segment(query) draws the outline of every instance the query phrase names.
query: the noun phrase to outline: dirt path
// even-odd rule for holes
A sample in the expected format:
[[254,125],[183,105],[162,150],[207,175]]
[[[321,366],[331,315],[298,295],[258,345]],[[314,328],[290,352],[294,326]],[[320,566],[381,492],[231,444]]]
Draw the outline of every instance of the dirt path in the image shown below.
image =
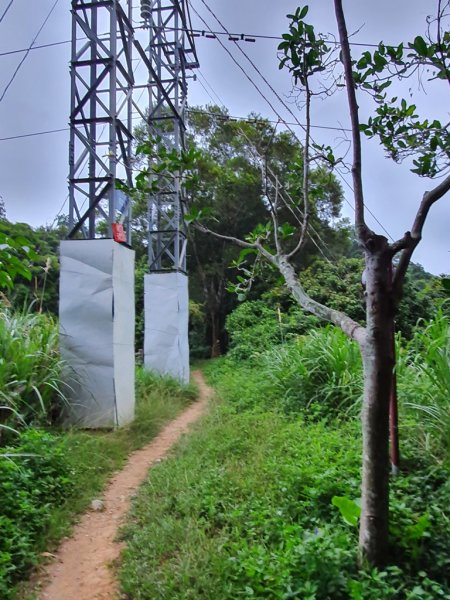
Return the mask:
[[111,563],[119,558],[123,545],[114,541],[120,525],[130,506],[131,498],[140,484],[145,480],[149,469],[155,461],[164,457],[181,436],[205,411],[208,399],[213,392],[205,383],[201,373],[197,371],[191,374],[199,387],[199,399],[178,417],[167,425],[151,443],[131,455],[124,469],[115,475],[110,482],[102,498],[105,507],[103,512],[87,512],[74,529],[72,537],[63,542],[57,552],[55,560],[46,567],[43,579],[46,583],[40,594],[40,600],[112,600],[117,597],[117,586],[110,567]]

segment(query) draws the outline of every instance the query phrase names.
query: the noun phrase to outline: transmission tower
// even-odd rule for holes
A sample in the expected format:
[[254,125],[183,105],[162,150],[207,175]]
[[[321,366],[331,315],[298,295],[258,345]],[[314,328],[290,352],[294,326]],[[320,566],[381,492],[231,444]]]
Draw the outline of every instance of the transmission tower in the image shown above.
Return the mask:
[[[149,42],[147,51],[149,78],[148,86],[149,102],[147,122],[149,137],[169,151],[180,152],[185,146],[185,111],[187,95],[187,71],[199,67],[192,32],[188,8],[186,0],[141,0],[141,15],[144,26],[149,30]],[[179,174],[156,176],[158,192],[149,197],[148,209],[149,237],[148,251],[150,272],[186,272],[186,231],[183,216],[183,192]]]
[[132,23],[132,0],[72,0],[72,36],[69,171],[69,239],[60,243],[60,345],[68,388],[67,422],[85,427],[117,427],[132,421],[134,414],[134,373],[135,369],[134,326],[134,251],[119,242],[130,242],[130,205],[127,197],[116,189],[116,178],[120,176],[131,188],[132,94],[134,83],[132,61],[134,38]]
[[113,237],[113,226],[118,222],[125,226],[128,244],[130,240],[130,207],[126,197],[114,188],[118,170],[129,186],[132,185],[131,161],[132,123],[132,92],[134,84],[132,61],[134,36],[132,24],[132,0],[91,0],[72,0],[71,110],[70,117],[69,180],[69,237],[74,237],[80,230],[85,238]]
[[[187,243],[184,219],[183,191],[180,173],[160,174],[156,164],[149,163],[149,171],[156,184],[156,193],[150,194],[148,201],[148,246],[149,272],[144,278],[144,303],[145,319],[144,342],[144,364],[148,368],[187,382],[189,378],[188,311],[188,279],[186,273],[186,249]],[[149,102],[147,119],[149,140],[157,149],[178,155],[184,147],[185,137],[184,113],[186,104],[188,71],[198,66],[198,64],[186,0],[141,0],[141,15],[144,27],[148,29],[148,47],[145,52],[137,43],[137,47],[148,71],[148,98]]]

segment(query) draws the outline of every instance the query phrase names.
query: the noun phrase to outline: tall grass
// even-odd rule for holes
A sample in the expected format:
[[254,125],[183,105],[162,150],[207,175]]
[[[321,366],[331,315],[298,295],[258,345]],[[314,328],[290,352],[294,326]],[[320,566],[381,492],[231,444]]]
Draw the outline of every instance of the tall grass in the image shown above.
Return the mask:
[[[363,389],[363,376],[360,352],[358,346],[337,329],[330,326],[313,330],[283,345],[275,346],[252,358],[252,362],[236,360],[233,356],[221,360],[206,367],[206,371],[225,399],[238,411],[274,409],[293,416],[299,413],[314,419],[332,416],[346,417],[359,415]],[[449,317],[443,305],[429,322],[418,322],[413,338],[407,343],[399,337],[397,341],[397,378],[401,429],[412,429],[415,434],[409,437],[436,455],[447,456],[450,449],[450,339]]]
[[319,329],[311,330],[309,334],[300,336],[286,344],[273,347],[257,357],[253,357],[252,362],[248,363],[228,358],[214,362],[206,367],[206,372],[226,400],[238,410],[276,410],[293,417],[300,412],[309,418],[319,419],[325,417],[359,413],[363,385],[360,353],[357,345],[348,339],[339,329],[328,327]]
[[333,326],[314,330],[307,335],[301,336],[293,343],[274,348],[264,356],[263,368],[266,376],[271,384],[280,404],[284,411],[288,413],[306,410],[312,415],[323,416],[333,413],[334,415],[358,411],[362,392],[361,356],[358,346]]
[[32,313],[18,313],[6,308],[0,308],[0,423],[2,427],[0,433],[4,435],[8,428],[20,428],[25,424],[49,424],[58,417],[64,401],[63,385],[60,379],[61,364],[58,347],[58,330],[55,321],[47,315]]
[[398,368],[399,378],[399,395],[405,410],[413,416],[420,443],[433,450],[450,450],[450,320],[443,304],[432,320],[427,323],[421,321],[412,339],[405,347],[399,349]]

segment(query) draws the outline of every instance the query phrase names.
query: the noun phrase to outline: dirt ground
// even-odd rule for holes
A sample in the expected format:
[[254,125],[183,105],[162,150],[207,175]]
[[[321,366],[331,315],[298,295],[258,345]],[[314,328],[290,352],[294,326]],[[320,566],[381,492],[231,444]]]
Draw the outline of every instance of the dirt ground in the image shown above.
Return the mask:
[[187,431],[190,425],[199,419],[205,411],[212,390],[205,383],[201,373],[197,371],[191,375],[199,387],[199,399],[178,417],[167,425],[154,440],[142,449],[131,454],[124,468],[113,476],[101,498],[104,504],[103,511],[90,511],[84,514],[75,528],[71,537],[63,542],[56,553],[53,561],[47,566],[41,579],[44,583],[39,596],[41,600],[112,600],[118,597],[118,588],[111,565],[119,559],[123,544],[115,541],[118,530],[130,507],[131,499],[140,485],[146,479],[149,468],[167,454],[183,433]]

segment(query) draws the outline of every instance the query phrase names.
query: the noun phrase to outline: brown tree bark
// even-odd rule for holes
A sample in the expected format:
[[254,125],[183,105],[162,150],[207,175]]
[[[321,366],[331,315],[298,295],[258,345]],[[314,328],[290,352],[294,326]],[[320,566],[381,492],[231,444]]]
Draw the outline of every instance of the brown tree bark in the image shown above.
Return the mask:
[[219,357],[221,355],[220,330],[219,315],[216,311],[212,310],[210,313],[210,317],[211,333],[210,344],[211,348],[210,357],[213,358]]
[[393,367],[392,342],[391,335],[394,317],[394,306],[389,277],[389,268],[391,256],[386,238],[377,235],[371,241],[371,248],[366,251],[366,308],[367,322],[364,345],[362,351],[364,370],[364,390],[362,420],[363,446],[360,535],[359,540],[361,558],[376,566],[381,567],[386,563],[388,552],[389,496],[389,402]]

